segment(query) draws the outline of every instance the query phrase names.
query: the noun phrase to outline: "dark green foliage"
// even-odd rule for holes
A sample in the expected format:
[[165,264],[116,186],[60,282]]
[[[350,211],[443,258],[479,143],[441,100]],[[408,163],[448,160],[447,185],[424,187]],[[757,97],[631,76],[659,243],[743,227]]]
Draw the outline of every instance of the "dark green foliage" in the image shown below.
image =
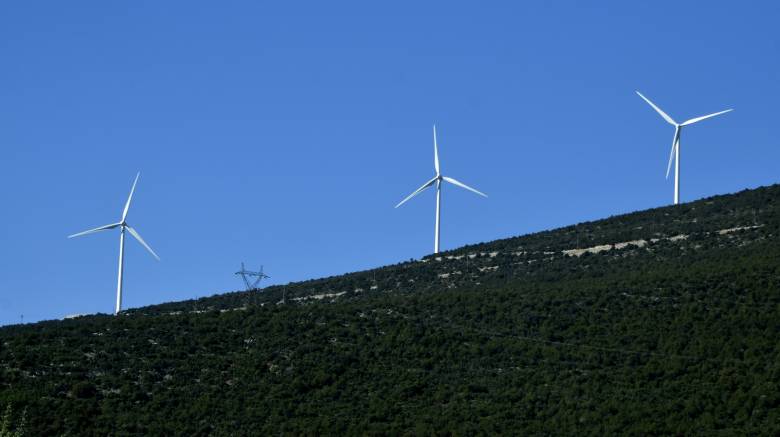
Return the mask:
[[280,304],[284,287],[271,287],[262,293],[235,293],[132,310],[118,317],[94,316],[0,329],[0,403],[28,409],[27,428],[32,435],[133,435],[400,434],[633,434],[778,435],[780,426],[780,187],[774,186],[672,207],[656,209],[532,235],[471,246],[440,255],[376,270],[286,285],[286,304]]
[[13,408],[9,403],[5,408],[4,412],[0,418],[0,437],[22,437],[26,435],[26,410],[24,410],[19,418],[15,421]]

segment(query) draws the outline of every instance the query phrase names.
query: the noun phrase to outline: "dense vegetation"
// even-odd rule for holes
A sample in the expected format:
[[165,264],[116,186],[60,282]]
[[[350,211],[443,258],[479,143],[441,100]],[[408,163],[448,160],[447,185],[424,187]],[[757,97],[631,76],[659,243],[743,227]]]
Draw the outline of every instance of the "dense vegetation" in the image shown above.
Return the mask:
[[408,433],[635,434],[778,435],[780,425],[780,185],[576,225],[542,233],[465,247],[448,253],[370,271],[269,288],[261,293],[234,293],[131,310],[118,317],[100,315],[0,329],[0,404],[27,411],[26,426],[29,434],[130,435],[258,435],[275,433],[386,434]]
[[0,418],[0,437],[22,437],[25,435],[26,411],[22,412],[21,417],[14,421],[14,412],[10,404],[5,407],[4,412]]

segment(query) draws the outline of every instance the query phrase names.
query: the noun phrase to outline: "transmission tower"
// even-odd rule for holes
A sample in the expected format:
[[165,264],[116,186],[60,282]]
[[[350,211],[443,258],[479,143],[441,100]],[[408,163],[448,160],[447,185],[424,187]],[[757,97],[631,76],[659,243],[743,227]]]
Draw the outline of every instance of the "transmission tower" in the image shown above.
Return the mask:
[[246,270],[243,261],[241,264],[241,270],[235,273],[235,275],[240,275],[245,283],[246,291],[250,291],[260,289],[259,284],[263,278],[271,278],[263,273],[263,267],[262,265],[259,272],[251,271]]

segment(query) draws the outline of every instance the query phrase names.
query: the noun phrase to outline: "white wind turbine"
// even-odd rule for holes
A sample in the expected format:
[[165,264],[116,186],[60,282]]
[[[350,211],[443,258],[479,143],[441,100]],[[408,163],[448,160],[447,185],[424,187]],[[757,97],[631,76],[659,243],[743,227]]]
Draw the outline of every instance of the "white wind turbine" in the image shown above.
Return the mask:
[[664,118],[669,123],[675,127],[675,131],[667,169],[666,178],[668,179],[672,161],[673,159],[675,163],[675,177],[674,204],[679,204],[680,172],[680,140],[682,127],[690,125],[706,119],[732,111],[732,109],[729,109],[711,114],[694,118],[686,121],[682,123],[678,123],[647,98],[638,91],[635,92]]
[[435,226],[434,253],[438,253],[440,249],[440,225],[441,203],[441,190],[442,182],[445,181],[473,192],[486,198],[487,195],[456,180],[446,176],[442,176],[440,170],[436,132],[436,128],[434,124],[433,128],[434,150],[434,165],[436,173],[435,177],[428,181],[415,191],[408,196],[394,207],[397,208],[409,200],[435,183],[436,185],[436,209]]
[[135,230],[126,221],[126,219],[133,195],[140,173],[139,171],[134,181],[131,191],[124,208],[120,222],[115,223],[103,226],[82,232],[68,236],[68,238],[72,238],[115,228],[120,227],[119,261],[117,287],[117,293],[115,315],[121,311],[122,299],[123,267],[125,231],[129,232],[140,243],[159,261],[160,259],[157,255]]

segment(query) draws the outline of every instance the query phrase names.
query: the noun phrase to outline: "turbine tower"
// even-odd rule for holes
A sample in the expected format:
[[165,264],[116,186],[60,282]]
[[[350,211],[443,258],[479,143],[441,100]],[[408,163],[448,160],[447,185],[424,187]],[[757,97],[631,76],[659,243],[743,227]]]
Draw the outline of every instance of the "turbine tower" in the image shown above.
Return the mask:
[[[263,272],[263,267],[262,265],[259,272],[250,271],[246,270],[243,261],[241,264],[241,270],[235,273],[235,275],[240,275],[244,282],[246,287],[246,291],[251,291],[259,288],[258,286],[263,278],[270,278],[270,276],[265,275]],[[256,279],[249,279],[253,277]]]
[[675,163],[675,177],[674,200],[674,205],[679,204],[680,176],[680,140],[682,128],[706,119],[732,111],[732,109],[729,109],[703,116],[697,117],[686,121],[682,123],[678,123],[647,98],[638,91],[635,92],[644,100],[669,123],[675,127],[675,131],[666,174],[666,178],[668,179],[673,159]]
[[468,190],[487,198],[487,195],[458,181],[453,178],[442,175],[440,171],[436,131],[436,127],[434,124],[433,129],[434,155],[434,166],[436,174],[434,177],[404,199],[394,207],[397,208],[421,192],[435,184],[436,186],[436,211],[435,222],[434,245],[434,254],[439,253],[440,249],[440,227],[441,205],[441,188],[444,181]]
[[117,287],[117,295],[116,300],[115,315],[121,311],[122,299],[123,271],[125,230],[131,235],[159,261],[160,259],[157,255],[151,248],[142,238],[135,229],[130,226],[126,221],[126,219],[133,195],[140,173],[139,171],[132,186],[131,191],[124,208],[120,222],[115,223],[103,226],[82,232],[68,236],[68,239],[115,228],[120,227],[119,261]]

